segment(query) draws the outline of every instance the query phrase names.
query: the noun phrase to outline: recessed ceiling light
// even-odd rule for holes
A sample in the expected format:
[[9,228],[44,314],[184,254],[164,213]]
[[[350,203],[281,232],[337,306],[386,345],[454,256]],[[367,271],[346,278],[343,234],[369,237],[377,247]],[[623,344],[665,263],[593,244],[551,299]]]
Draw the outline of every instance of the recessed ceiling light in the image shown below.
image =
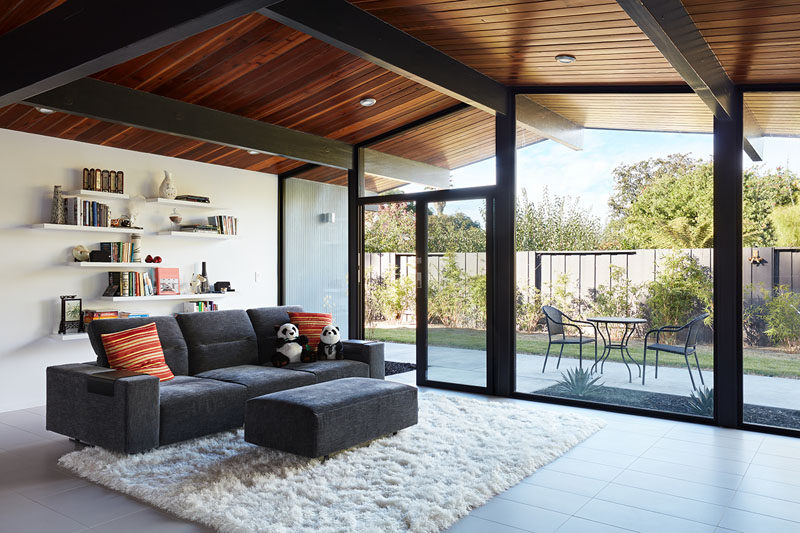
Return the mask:
[[556,61],[566,64],[572,63],[576,61],[576,57],[572,55],[568,54],[560,54],[555,56]]
[[248,150],[247,153],[251,155],[258,155],[260,152],[256,150]]
[[41,107],[36,107],[35,109],[41,113],[46,114],[51,114],[55,113],[55,110],[49,108]]
[[367,97],[360,100],[360,105],[367,107],[373,106],[376,102],[376,99],[371,97]]

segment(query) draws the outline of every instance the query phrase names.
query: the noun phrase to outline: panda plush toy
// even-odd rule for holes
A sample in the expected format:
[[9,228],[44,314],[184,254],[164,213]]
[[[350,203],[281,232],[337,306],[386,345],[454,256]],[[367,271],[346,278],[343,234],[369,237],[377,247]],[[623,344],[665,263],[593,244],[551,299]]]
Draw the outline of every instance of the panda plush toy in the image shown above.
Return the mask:
[[339,360],[343,359],[343,345],[341,341],[339,328],[335,326],[325,326],[320,335],[320,342],[317,348],[317,360]]
[[282,367],[290,363],[305,362],[310,362],[314,360],[313,355],[307,347],[308,339],[305,335],[300,335],[297,326],[291,323],[287,323],[277,328],[276,351],[272,359],[273,366]]

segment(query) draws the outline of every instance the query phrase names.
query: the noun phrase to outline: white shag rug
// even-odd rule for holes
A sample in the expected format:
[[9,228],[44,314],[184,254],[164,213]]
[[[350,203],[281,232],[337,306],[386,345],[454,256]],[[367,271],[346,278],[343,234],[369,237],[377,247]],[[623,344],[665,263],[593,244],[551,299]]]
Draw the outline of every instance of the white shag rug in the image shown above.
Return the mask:
[[419,424],[393,435],[334,455],[324,462],[245,443],[242,430],[221,433],[134,455],[117,454],[100,448],[87,448],[64,455],[58,464],[83,478],[129,495],[188,520],[199,522],[224,532],[316,533],[353,532],[438,532],[556,458],[606,425],[602,420],[574,414],[550,412],[520,403],[489,402],[435,393],[419,393]]

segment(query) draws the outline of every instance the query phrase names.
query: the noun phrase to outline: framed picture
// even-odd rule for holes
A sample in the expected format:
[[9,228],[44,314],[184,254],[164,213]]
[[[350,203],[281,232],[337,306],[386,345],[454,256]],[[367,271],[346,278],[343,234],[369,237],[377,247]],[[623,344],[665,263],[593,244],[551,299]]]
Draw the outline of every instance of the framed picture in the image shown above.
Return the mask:
[[176,295],[180,294],[180,283],[179,268],[155,268],[155,276],[157,291],[157,295]]
[[58,332],[64,334],[71,330],[82,331],[83,326],[82,317],[82,299],[76,297],[76,295],[66,295],[60,296],[61,302],[61,317]]

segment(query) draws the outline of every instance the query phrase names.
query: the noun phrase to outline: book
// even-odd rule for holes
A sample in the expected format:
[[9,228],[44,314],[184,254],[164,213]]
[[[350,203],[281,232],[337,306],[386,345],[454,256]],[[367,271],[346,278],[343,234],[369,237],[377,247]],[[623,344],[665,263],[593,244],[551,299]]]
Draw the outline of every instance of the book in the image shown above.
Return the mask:
[[189,195],[179,195],[174,199],[184,201],[188,201],[202,203],[210,203],[210,198],[205,196]]
[[178,268],[155,268],[155,277],[156,293],[159,295],[176,295],[180,294],[180,277]]
[[122,312],[119,312],[119,318],[146,318],[150,316],[148,313]]

